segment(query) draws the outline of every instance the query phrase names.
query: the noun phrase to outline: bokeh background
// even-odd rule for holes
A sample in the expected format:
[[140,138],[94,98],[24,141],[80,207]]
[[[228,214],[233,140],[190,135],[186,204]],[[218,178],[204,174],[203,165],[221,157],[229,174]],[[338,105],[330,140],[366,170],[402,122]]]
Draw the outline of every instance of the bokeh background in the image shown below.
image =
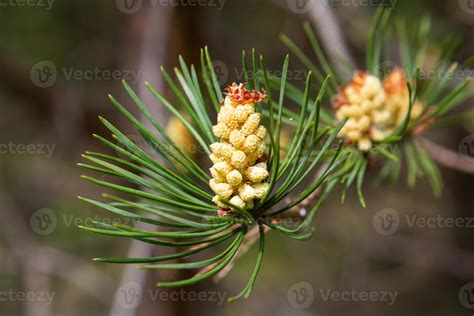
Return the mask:
[[[240,78],[240,55],[242,50],[255,49],[266,56],[270,68],[278,69],[287,51],[279,39],[280,31],[288,34],[310,55],[310,46],[303,35],[302,24],[306,19],[316,25],[318,16],[311,12],[311,1],[217,0],[136,0],[132,1],[0,0],[0,142],[2,151],[0,155],[0,315],[265,315],[473,315],[474,308],[474,246],[474,176],[442,167],[445,187],[441,198],[434,198],[428,185],[423,180],[413,189],[407,189],[405,180],[396,186],[366,185],[367,209],[362,209],[352,194],[343,206],[336,192],[315,220],[316,233],[310,241],[298,242],[273,233],[269,234],[264,264],[250,298],[229,305],[221,300],[241,291],[251,273],[256,253],[251,250],[225,279],[217,285],[209,281],[194,287],[165,291],[154,287],[156,280],[174,278],[173,273],[149,273],[136,280],[128,267],[93,263],[90,258],[101,256],[125,256],[130,250],[128,240],[88,234],[76,227],[96,219],[122,221],[77,200],[76,195],[98,197],[103,190],[80,179],[82,171],[76,164],[85,150],[103,150],[90,134],[108,134],[98,121],[98,115],[104,116],[126,131],[132,128],[107,100],[107,94],[124,97],[119,79],[126,79],[142,93],[145,79],[162,90],[159,65],[170,69],[177,64],[179,53],[190,63],[199,64],[199,49],[207,45],[215,62],[222,86]],[[432,16],[433,53],[439,50],[443,36],[453,33],[462,40],[462,47],[456,58],[463,61],[474,53],[474,0],[398,0],[395,12],[415,24],[425,13]],[[329,1],[355,61],[363,66],[365,41],[376,1]],[[474,121],[428,135],[431,139],[456,152],[464,138],[474,133]],[[387,209],[400,219],[398,229],[386,234],[377,227],[378,216]],[[306,69],[293,57],[291,64],[293,83],[301,85]],[[432,225],[410,225],[413,218],[443,218]],[[147,95],[142,95],[154,110],[160,105]],[[465,223],[446,228],[446,218]],[[332,32],[321,27],[318,32]],[[151,249],[157,255],[161,249]]]

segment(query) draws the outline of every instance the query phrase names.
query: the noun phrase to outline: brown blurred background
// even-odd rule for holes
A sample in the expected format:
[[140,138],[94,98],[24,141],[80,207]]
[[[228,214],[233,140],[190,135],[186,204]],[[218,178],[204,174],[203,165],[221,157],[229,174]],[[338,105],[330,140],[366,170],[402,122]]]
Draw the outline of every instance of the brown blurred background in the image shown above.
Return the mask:
[[[199,48],[208,45],[219,72],[222,86],[240,78],[240,51],[255,48],[265,56],[271,68],[279,68],[287,50],[277,37],[281,31],[287,33],[312,57],[302,29],[304,19],[316,23],[309,1],[287,0],[189,0],[45,1],[0,0],[0,271],[0,315],[209,315],[381,315],[473,315],[474,308],[474,262],[474,188],[473,176],[443,168],[445,188],[441,198],[434,198],[426,182],[420,182],[414,190],[407,190],[403,176],[400,185],[366,186],[367,208],[362,210],[352,193],[346,205],[341,205],[336,192],[315,220],[316,233],[309,242],[296,242],[275,233],[270,233],[262,269],[250,298],[229,305],[221,300],[239,292],[245,285],[252,270],[256,252],[251,250],[221,284],[205,283],[195,287],[161,292],[154,287],[156,279],[173,277],[152,272],[144,276],[146,282],[135,280],[126,267],[94,263],[91,258],[99,256],[126,256],[130,245],[129,240],[92,235],[76,228],[94,219],[120,220],[77,200],[76,195],[98,197],[102,190],[80,179],[81,170],[76,164],[85,150],[103,150],[90,134],[97,133],[108,136],[97,117],[101,114],[126,131],[132,128],[107,100],[107,93],[124,97],[119,79],[126,79],[141,92],[145,100],[158,114],[157,103],[143,92],[143,80],[163,89],[158,66],[163,65],[169,69],[178,63],[178,53],[193,64],[199,64]],[[443,36],[454,33],[462,39],[462,49],[455,57],[463,61],[474,53],[474,0],[398,0],[396,13],[416,23],[424,13],[433,17],[433,51],[437,50]],[[375,7],[375,1],[333,0],[332,10],[343,32],[345,41],[359,66],[363,65],[366,36]],[[463,138],[474,133],[474,123],[442,130],[429,136],[455,152]],[[377,225],[378,216],[389,208],[392,215],[400,217],[398,230],[385,234]],[[307,71],[294,57],[291,63],[294,84],[300,84]],[[441,218],[434,225],[422,224],[424,219]],[[446,227],[447,218],[463,224]],[[423,220],[412,225],[416,217]]]

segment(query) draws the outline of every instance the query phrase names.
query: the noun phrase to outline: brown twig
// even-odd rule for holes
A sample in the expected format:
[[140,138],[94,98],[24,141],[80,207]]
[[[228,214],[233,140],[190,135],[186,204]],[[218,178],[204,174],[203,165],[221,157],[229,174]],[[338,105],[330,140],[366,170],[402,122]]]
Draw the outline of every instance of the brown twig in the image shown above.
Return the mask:
[[[216,283],[220,282],[233,268],[237,260],[249,251],[259,238],[259,230],[258,225],[254,225],[248,232],[245,237],[242,245],[227,266],[216,275],[212,280]],[[306,208],[317,200],[322,192],[322,187],[317,188],[317,189],[298,205],[274,218],[272,220],[273,224],[278,224],[287,219],[293,219],[300,220],[306,216],[307,214]],[[195,276],[199,276],[209,271],[217,265],[217,263],[206,267],[198,271]],[[264,233],[267,233],[272,230],[267,226],[264,226]],[[291,199],[287,197],[286,202],[291,204]],[[319,171],[316,178],[317,178],[321,175],[321,171]],[[324,170],[323,166],[320,170]]]
[[[140,64],[139,69],[142,77],[160,90],[163,86],[163,80],[159,74],[160,66],[165,63],[167,45],[165,44],[168,36],[170,22],[173,11],[172,7],[150,6],[131,16],[130,24],[135,33],[128,35],[138,39],[137,46],[141,46],[138,51],[140,55],[136,58]],[[127,265],[124,269],[120,281],[122,284],[132,281],[138,283],[141,288],[145,288],[146,283],[149,279],[149,270],[142,270],[138,269],[133,265]],[[131,240],[127,257],[148,257],[153,255],[153,245],[136,240]],[[118,301],[115,299],[111,306],[110,315],[131,316],[138,314],[140,306],[133,308],[123,308]],[[150,108],[153,116],[158,120],[160,125],[166,126],[169,116],[162,106],[154,106]],[[156,101],[143,85],[140,85],[138,94],[145,104],[154,104]],[[164,304],[155,304],[154,308],[156,313],[168,313]],[[141,120],[145,126],[152,128],[150,122],[145,118],[141,116]]]
[[35,85],[29,76],[30,70],[16,60],[13,56],[8,54],[2,49],[0,49],[0,77],[12,90],[30,101],[27,105],[32,105],[32,107],[38,114],[43,115],[51,110],[51,107],[54,96],[53,88],[41,88]]
[[474,174],[474,162],[464,159],[460,154],[433,142],[425,138],[419,137],[418,140],[431,157],[434,160],[440,164],[446,167],[456,170],[472,174]]
[[[231,262],[214,277],[213,280],[216,283],[220,282],[233,268],[238,258],[239,258],[247,253],[259,238],[260,234],[258,225],[254,225],[249,231],[246,235],[243,242],[242,246],[238,250]],[[264,225],[264,232],[267,233],[271,229]]]
[[[312,1],[307,1],[305,5],[310,6],[307,15],[310,20],[316,29],[320,41],[329,58],[337,71],[344,77],[350,78],[352,75],[344,65],[345,64],[354,66],[355,62],[346,43],[340,24],[338,21],[330,4],[321,0],[316,0]],[[288,10],[289,8],[287,1],[277,0],[271,0],[275,5]]]
[[[36,242],[34,234],[27,227],[20,215],[21,213],[14,202],[6,195],[0,192],[0,202],[4,210],[1,214],[5,217],[0,221],[3,225],[2,231],[11,247],[12,254],[20,266],[35,273],[28,273],[27,276],[36,277],[38,273],[58,277],[74,285],[88,293],[103,303],[107,305],[110,299],[108,294],[112,288],[113,281],[88,263],[73,255],[51,247],[43,246]],[[27,284],[32,285],[37,282],[34,280],[26,280]]]
[[[307,214],[307,208],[315,202],[320,196],[322,192],[322,186],[320,186],[305,199],[300,203],[287,211],[271,219],[272,223],[277,225],[288,219],[299,221],[303,219]],[[216,283],[222,280],[232,269],[238,259],[249,251],[259,238],[259,229],[257,225],[254,225],[249,231],[245,237],[242,245],[237,252],[228,265],[215,276],[213,280]],[[325,161],[319,168],[313,181],[317,181],[329,164]],[[200,275],[209,270],[208,266],[198,272],[196,275]],[[272,230],[268,227],[264,225],[264,232],[267,233]],[[292,203],[292,198],[288,198],[284,201],[288,204]],[[213,265],[209,269],[212,269]]]
[[343,32],[330,4],[327,2],[321,0],[313,1],[313,5],[309,15],[313,24],[315,25],[320,40],[323,46],[337,71],[345,77],[349,78],[351,75],[341,61],[350,65],[355,65],[355,62],[345,41]]

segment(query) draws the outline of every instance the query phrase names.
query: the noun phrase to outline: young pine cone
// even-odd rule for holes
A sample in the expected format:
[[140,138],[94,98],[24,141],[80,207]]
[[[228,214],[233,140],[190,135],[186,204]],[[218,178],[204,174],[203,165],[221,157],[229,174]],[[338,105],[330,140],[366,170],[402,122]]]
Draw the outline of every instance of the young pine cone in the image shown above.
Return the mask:
[[[407,79],[402,69],[395,69],[386,77],[383,83],[379,78],[360,71],[356,73],[350,84],[341,88],[338,95],[334,99],[333,106],[336,113],[336,117],[339,121],[347,117],[349,118],[339,135],[344,138],[350,143],[356,144],[361,151],[369,151],[372,147],[373,142],[381,141],[387,137],[401,125],[407,113],[409,106],[409,95],[407,85]],[[420,115],[423,109],[423,105],[417,101],[412,108],[411,118],[415,118]]]
[[264,126],[260,125],[260,113],[255,113],[255,103],[261,101],[266,97],[265,92],[247,91],[244,84],[239,85],[235,83],[227,88],[228,92],[219,112],[216,124],[213,128],[213,133],[221,140],[210,145],[211,153],[210,158],[214,165],[210,169],[212,177],[209,184],[216,195],[213,199],[217,206],[223,209],[229,209],[229,204],[248,210],[254,208],[254,202],[264,197],[269,187],[268,183],[263,182],[269,175],[265,158],[268,153],[268,148],[264,141],[266,130]]

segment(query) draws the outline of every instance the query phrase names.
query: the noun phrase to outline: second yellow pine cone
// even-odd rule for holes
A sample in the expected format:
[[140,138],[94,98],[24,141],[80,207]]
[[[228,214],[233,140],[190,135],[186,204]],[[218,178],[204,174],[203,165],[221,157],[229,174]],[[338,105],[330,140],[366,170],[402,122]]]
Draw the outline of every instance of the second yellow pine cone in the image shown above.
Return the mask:
[[[364,72],[357,72],[350,84],[341,88],[338,95],[334,99],[333,105],[336,115],[337,120],[341,120],[348,116],[348,120],[340,132],[339,136],[344,138],[349,142],[357,145],[360,150],[366,152],[372,148],[373,142],[381,141],[387,137],[401,125],[409,109],[409,95],[407,85],[407,79],[402,69],[395,69],[385,77],[383,82],[378,78]],[[411,119],[415,118],[420,115],[423,110],[423,103],[416,101],[411,112]]]

